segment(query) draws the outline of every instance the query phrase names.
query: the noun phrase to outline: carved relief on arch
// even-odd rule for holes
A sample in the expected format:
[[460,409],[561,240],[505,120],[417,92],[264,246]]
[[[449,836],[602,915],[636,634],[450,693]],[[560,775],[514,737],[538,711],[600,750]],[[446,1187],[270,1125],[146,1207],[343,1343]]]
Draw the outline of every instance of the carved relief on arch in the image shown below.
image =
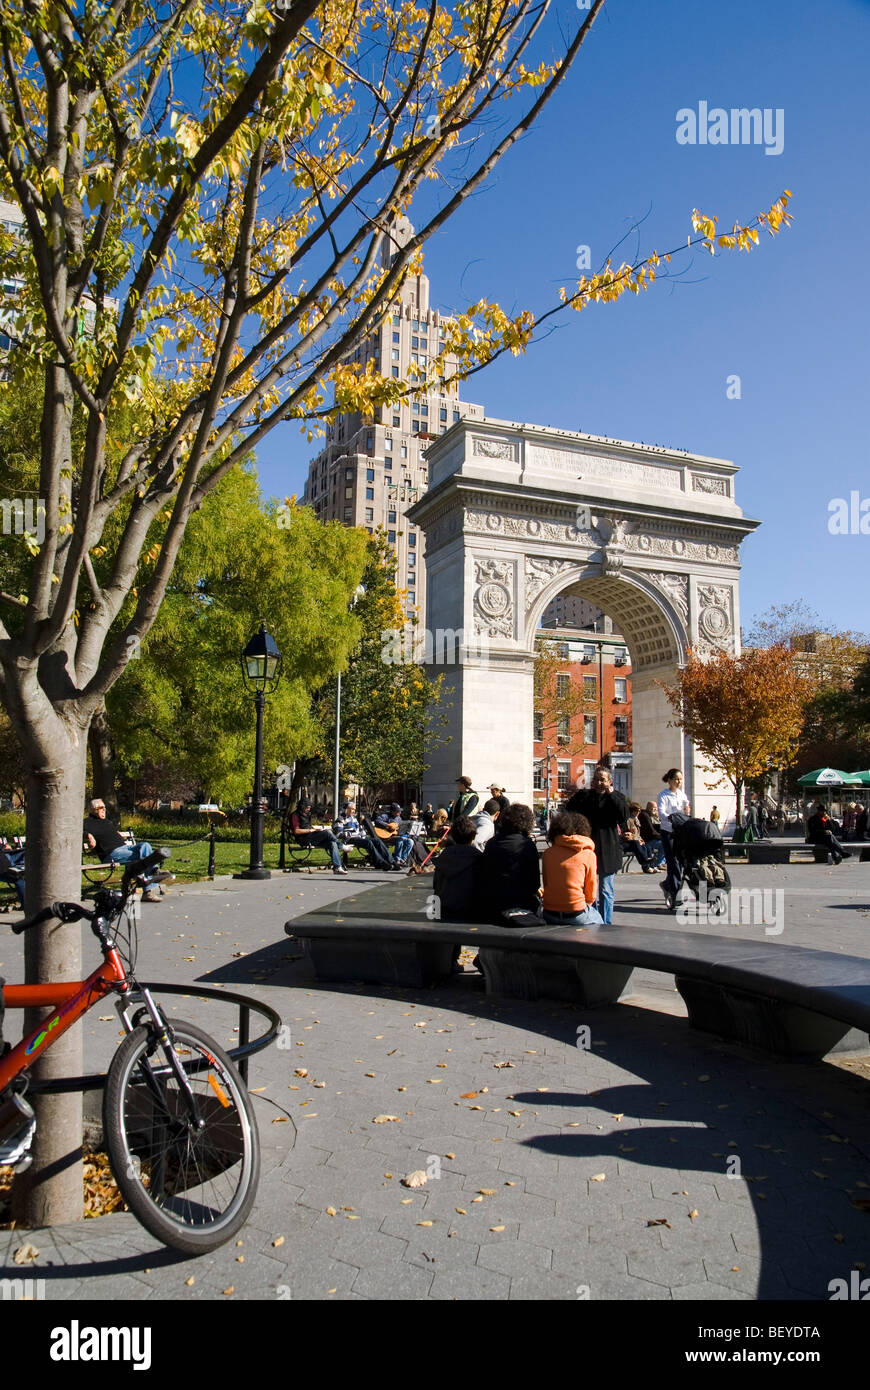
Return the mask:
[[686,626],[688,626],[689,609],[688,588],[688,576],[684,574],[676,574],[668,572],[650,572],[645,576],[668,598]]
[[525,607],[527,619],[534,603],[540,592],[559,575],[567,571],[576,570],[577,566],[574,561],[544,557],[526,557],[525,566]]
[[516,561],[489,559],[475,559],[474,625],[476,633],[494,637],[499,636],[514,637],[514,601]]
[[711,652],[722,650],[734,652],[734,597],[733,590],[727,585],[700,585],[698,589],[699,614],[698,619],[698,646],[702,651]]

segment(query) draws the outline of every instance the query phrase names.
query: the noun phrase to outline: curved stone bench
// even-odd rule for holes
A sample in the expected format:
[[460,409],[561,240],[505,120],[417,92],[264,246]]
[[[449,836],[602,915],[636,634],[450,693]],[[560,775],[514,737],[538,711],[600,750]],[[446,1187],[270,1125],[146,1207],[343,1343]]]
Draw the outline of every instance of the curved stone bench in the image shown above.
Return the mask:
[[817,1058],[833,1051],[862,1045],[870,1029],[870,960],[765,940],[754,941],[694,931],[611,926],[592,929],[548,926],[517,928],[427,920],[431,883],[411,878],[356,895],[286,923],[285,931],[303,946],[319,980],[424,988],[449,977],[457,944],[477,947],[488,993],[530,1000],[553,997],[591,1008],[617,1002],[635,968],[673,974],[693,1027],[787,1056]]

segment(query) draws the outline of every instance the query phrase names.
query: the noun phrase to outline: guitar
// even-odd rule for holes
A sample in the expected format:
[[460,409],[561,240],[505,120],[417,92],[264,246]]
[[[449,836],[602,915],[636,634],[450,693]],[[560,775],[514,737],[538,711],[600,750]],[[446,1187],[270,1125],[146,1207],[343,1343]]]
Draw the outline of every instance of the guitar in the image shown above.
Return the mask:
[[398,833],[398,822],[389,822],[389,828],[384,828],[374,825],[372,827],[376,835],[382,840],[392,840]]

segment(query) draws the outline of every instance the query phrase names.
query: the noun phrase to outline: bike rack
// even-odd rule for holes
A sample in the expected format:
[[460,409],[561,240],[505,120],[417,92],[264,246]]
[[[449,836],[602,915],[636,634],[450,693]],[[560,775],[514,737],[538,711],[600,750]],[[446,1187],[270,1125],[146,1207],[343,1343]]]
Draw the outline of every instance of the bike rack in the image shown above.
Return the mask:
[[[197,987],[186,984],[139,982],[142,988],[156,994],[166,993],[198,998],[213,999],[237,1005],[239,1010],[239,1041],[236,1047],[225,1050],[236,1065],[246,1087],[248,1082],[248,1059],[275,1042],[283,1020],[276,1011],[266,1004],[237,993]],[[80,1077],[64,1078],[42,1082],[31,1079],[28,1086],[29,1092],[51,1094],[103,1089],[106,1078],[106,1073],[96,1073]],[[267,1019],[270,1025],[268,1030],[255,1039],[250,1040],[250,1016],[252,1011]]]

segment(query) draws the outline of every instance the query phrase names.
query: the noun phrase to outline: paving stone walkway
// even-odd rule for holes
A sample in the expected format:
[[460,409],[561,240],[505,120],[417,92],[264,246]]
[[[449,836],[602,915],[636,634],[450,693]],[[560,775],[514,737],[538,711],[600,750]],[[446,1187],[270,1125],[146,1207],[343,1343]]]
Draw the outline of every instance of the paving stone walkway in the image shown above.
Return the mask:
[[[44,1277],[47,1299],[435,1299],[826,1300],[829,1282],[870,1265],[868,1066],[860,1057],[812,1065],[783,1063],[689,1030],[671,978],[636,972],[621,1004],[585,1014],[574,1006],[486,999],[478,973],[469,968],[443,989],[415,992],[364,986],[318,987],[282,929],[285,920],[380,879],[360,870],[343,879],[324,874],[275,876],[267,883],[218,882],[173,890],[164,903],[143,910],[139,974],[150,980],[190,980],[194,995],[172,1001],[175,1011],[233,1042],[233,1010],[195,999],[195,982],[251,993],[276,1007],[289,1029],[276,1046],[252,1060],[250,1076],[263,1146],[263,1170],[256,1206],[237,1243],[193,1261],[163,1249],[127,1214],[47,1230],[0,1233],[0,1277]],[[735,869],[735,883],[783,888],[783,942],[866,954],[870,921],[870,866],[851,862],[835,870],[817,866]],[[617,878],[617,920],[671,928],[655,878],[631,874]],[[86,1018],[87,1066],[103,1068],[118,1038],[117,1018],[107,1010]],[[20,941],[1,934],[0,968],[7,979],[20,978]],[[40,1251],[36,1264],[21,1270],[11,1257],[25,1239]],[[425,1186],[408,1190],[400,1179],[415,1169],[428,1173]],[[763,926],[695,927],[758,936]]]

